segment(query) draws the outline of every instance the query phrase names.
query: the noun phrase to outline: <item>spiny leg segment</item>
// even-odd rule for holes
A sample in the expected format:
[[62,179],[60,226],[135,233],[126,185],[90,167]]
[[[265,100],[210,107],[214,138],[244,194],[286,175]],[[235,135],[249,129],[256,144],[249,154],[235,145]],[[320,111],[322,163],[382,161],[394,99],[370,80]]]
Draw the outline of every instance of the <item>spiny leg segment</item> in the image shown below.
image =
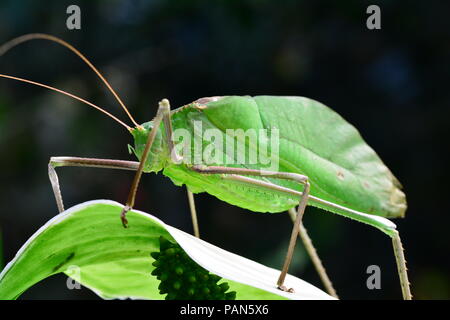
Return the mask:
[[80,167],[89,167],[100,168],[115,169],[136,171],[140,163],[133,161],[118,160],[108,159],[86,158],[76,157],[51,157],[48,166],[48,171],[49,177],[55,197],[58,209],[60,213],[64,211],[64,206],[63,199],[61,193],[59,181],[58,176],[55,169],[57,167],[65,167],[69,166]]
[[412,300],[412,295],[410,289],[410,283],[409,283],[405,257],[404,255],[404,251],[398,230],[394,230],[394,233],[392,237],[392,241],[394,253],[398,270],[398,274],[399,274],[402,293],[404,300]]
[[191,215],[191,219],[193,224],[194,232],[195,237],[200,238],[197,215],[194,197],[193,193],[187,188],[186,187],[187,191],[188,199]]
[[[51,157],[48,166],[49,179],[51,183],[58,209],[60,213],[64,211],[64,204],[61,192],[59,180],[56,171],[56,167],[89,167],[96,168],[115,169],[132,171],[136,171],[139,166],[139,162],[135,161],[131,161],[110,159],[89,158],[77,157]],[[194,232],[195,237],[199,237],[199,230],[194,199],[192,194],[188,189],[188,200],[190,208]]]

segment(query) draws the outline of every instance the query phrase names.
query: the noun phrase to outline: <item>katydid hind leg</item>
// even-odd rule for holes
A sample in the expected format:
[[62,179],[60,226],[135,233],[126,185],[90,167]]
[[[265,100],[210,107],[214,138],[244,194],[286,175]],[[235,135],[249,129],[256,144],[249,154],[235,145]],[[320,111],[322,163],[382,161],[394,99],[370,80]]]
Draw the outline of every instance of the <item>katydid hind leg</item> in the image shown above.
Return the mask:
[[[280,172],[239,168],[215,166],[209,166],[211,167],[197,165],[192,167],[194,171],[205,174],[228,174],[225,177],[259,186],[259,180],[248,178],[243,175],[270,177],[294,181],[305,186],[300,198],[300,202],[297,210],[297,214],[291,234],[289,245],[284,263],[279,277],[277,283],[278,289],[289,292],[293,292],[293,288],[287,288],[284,283],[293,255],[299,233],[303,215],[308,201],[310,185],[306,176],[300,174],[287,172]],[[271,184],[265,183],[266,187]]]
[[[406,265],[406,261],[404,256],[404,252],[398,232],[392,222],[388,225],[384,223],[381,225],[378,221],[380,217],[374,221],[367,220],[367,214],[362,213],[349,209],[309,195],[309,199],[317,203],[327,204],[331,207],[339,208],[343,211],[348,211],[349,215],[343,214],[342,215],[370,225],[380,230],[391,237],[393,245],[396,262],[400,279],[400,283],[402,290],[403,298],[406,300],[411,299],[411,295]],[[217,167],[194,166],[191,168],[197,172],[208,174],[225,174],[222,178],[250,184],[264,188],[296,196],[302,196],[303,193],[268,182],[247,177],[242,175],[243,171],[247,171],[246,174],[256,176],[263,174],[257,174],[259,170],[239,169],[234,170],[233,168],[223,168],[223,170]],[[268,175],[275,178],[288,179],[285,172],[282,177],[273,172]],[[305,178],[300,175],[297,177],[294,176],[298,182]]]
[[[303,242],[307,251],[311,258],[315,267],[318,272],[321,279],[328,293],[333,296],[337,298],[338,297],[326,272],[307,232],[302,223],[300,226],[299,235]],[[291,195],[301,197],[303,193],[268,182],[263,181],[243,176],[232,174],[225,176],[222,178],[250,184],[266,189]],[[295,222],[297,214],[294,208],[288,210],[292,220]],[[300,176],[297,180],[301,179]]]
[[[393,245],[396,262],[400,279],[400,283],[402,290],[403,298],[406,300],[411,298],[405,258],[403,249],[398,232],[395,228],[395,225],[382,228],[381,229],[379,224],[372,224],[365,220],[358,220],[356,215],[351,216],[361,222],[367,223],[372,226],[375,227],[391,237]],[[295,196],[301,196],[303,193],[271,183],[243,176],[231,174],[222,177],[225,179],[246,183],[279,192],[289,194]],[[318,200],[318,198],[314,199],[311,195],[309,200]],[[326,201],[320,200],[322,202]]]
[[406,300],[412,300],[412,295],[410,289],[410,283],[408,279],[407,267],[406,266],[406,259],[405,259],[403,246],[399,234],[399,232],[395,230],[392,236],[392,240],[393,248],[397,266],[399,276],[403,299]]
[[60,185],[58,177],[56,170],[57,167],[66,167],[70,166],[75,167],[86,167],[103,168],[112,169],[129,170],[133,171],[137,170],[139,163],[134,161],[119,160],[109,159],[87,158],[77,157],[51,157],[48,166],[48,173],[59,212],[64,211],[64,204],[61,192]]

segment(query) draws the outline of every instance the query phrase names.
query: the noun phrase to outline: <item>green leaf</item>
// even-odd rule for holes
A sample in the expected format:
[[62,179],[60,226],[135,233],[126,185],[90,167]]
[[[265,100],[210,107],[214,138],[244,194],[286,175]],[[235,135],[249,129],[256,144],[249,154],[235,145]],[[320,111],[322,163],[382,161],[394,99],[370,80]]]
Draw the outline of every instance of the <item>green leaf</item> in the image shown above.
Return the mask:
[[26,290],[38,282],[52,275],[64,272],[104,298],[115,298],[164,299],[164,295],[160,295],[158,289],[159,281],[151,273],[155,267],[151,265],[155,260],[150,256],[151,252],[159,251],[159,237],[162,236],[178,244],[197,264],[228,282],[230,289],[237,292],[237,299],[332,299],[329,295],[298,278],[288,275],[285,284],[296,289],[296,293],[288,293],[278,290],[275,284],[279,271],[226,251],[177,229],[165,224],[160,220],[146,213],[134,210],[128,213],[128,217],[130,228],[126,229],[122,227],[119,218],[123,205],[109,200],[96,200],[80,204],[69,209],[50,220],[33,235],[18,252],[16,256],[0,274],[0,299],[16,299]]

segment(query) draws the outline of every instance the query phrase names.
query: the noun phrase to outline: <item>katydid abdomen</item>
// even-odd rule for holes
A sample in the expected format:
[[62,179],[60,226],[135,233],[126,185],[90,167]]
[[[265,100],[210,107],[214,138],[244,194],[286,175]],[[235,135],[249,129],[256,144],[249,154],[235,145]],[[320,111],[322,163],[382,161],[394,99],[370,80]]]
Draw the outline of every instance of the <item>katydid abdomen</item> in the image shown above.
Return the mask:
[[[192,164],[216,165],[255,169],[266,169],[271,165],[270,160],[277,161],[275,171],[299,173],[308,176],[311,187],[310,195],[360,212],[391,218],[403,216],[406,208],[406,200],[397,180],[373,150],[364,141],[356,129],[328,107],[316,101],[301,97],[287,97],[267,96],[249,97],[231,96],[212,99],[206,98],[172,111],[172,124],[175,135],[182,130],[182,135],[187,134],[190,152],[177,149],[182,153],[184,163],[178,164],[171,162],[162,138],[164,131],[160,129],[148,161],[154,166],[147,171],[162,171],[177,185],[185,184],[193,193],[206,192],[233,205],[258,212],[282,212],[297,205],[299,200],[298,196],[268,190],[240,182],[223,179],[220,175],[205,175],[192,170]],[[227,139],[234,140],[236,147],[239,142],[236,136],[231,138],[227,131],[242,130],[248,132],[251,138],[247,138],[243,147],[245,157],[234,149],[228,150],[226,144]],[[254,177],[259,179],[292,189],[301,191],[303,187],[295,182],[265,177]],[[136,153],[139,158],[147,137],[144,131],[135,142]],[[343,213],[339,209],[327,206],[310,200],[308,203],[336,213]],[[277,129],[279,144],[275,149],[271,140]],[[213,155],[211,160],[211,153],[205,152],[207,147],[215,143]],[[250,153],[256,150],[257,161],[250,161]],[[152,124],[146,124],[147,131]],[[253,136],[247,130],[254,130]],[[259,134],[266,131],[266,137]]]

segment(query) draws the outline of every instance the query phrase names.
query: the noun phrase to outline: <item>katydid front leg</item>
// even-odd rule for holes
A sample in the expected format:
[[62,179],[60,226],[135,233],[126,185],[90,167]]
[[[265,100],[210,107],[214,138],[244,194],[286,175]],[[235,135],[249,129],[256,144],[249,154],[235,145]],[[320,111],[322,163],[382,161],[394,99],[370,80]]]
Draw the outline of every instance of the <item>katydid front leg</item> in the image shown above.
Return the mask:
[[166,136],[166,140],[172,160],[177,163],[180,159],[175,150],[172,137],[173,133],[172,128],[170,112],[170,105],[168,99],[164,99],[160,101],[156,116],[153,121],[153,127],[148,136],[144,150],[140,160],[139,165],[132,183],[126,204],[121,213],[122,222],[124,227],[127,227],[126,213],[132,209],[134,205],[137,190],[143,172],[144,166],[147,160],[157,132],[159,128],[161,121],[164,121],[164,124]]
[[98,168],[115,169],[136,171],[139,165],[139,163],[135,161],[131,161],[108,159],[89,158],[73,157],[51,157],[48,166],[48,172],[58,209],[60,213],[64,211],[64,206],[63,199],[61,193],[59,181],[58,176],[55,169],[57,167],[65,167],[69,166],[80,167],[91,167]]

